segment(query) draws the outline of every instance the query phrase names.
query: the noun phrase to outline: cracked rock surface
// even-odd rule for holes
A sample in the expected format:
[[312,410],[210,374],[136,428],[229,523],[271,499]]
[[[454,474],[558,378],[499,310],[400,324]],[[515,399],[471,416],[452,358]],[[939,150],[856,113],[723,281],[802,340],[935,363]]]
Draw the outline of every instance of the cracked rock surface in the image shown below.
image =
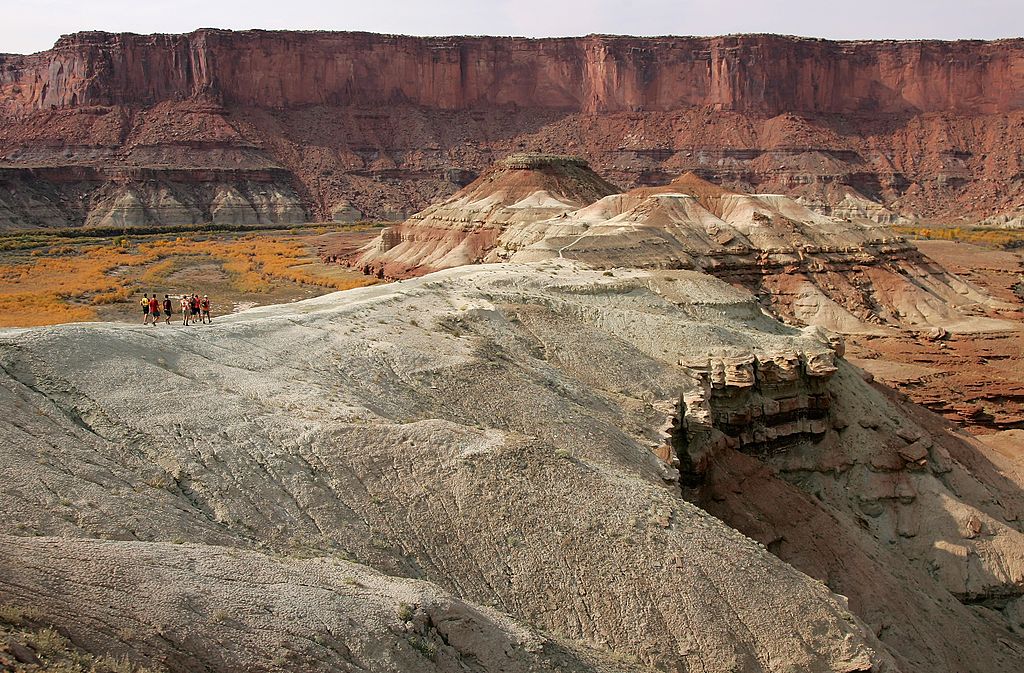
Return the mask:
[[[0,534],[0,603],[32,607],[78,647],[172,670],[788,671],[1011,670],[1024,650],[1001,616],[976,613],[921,579],[910,601],[891,577],[917,571],[896,552],[881,564],[874,548],[852,550],[856,568],[842,568],[838,542],[786,533],[790,564],[682,496],[677,462],[657,457],[678,399],[699,392],[702,377],[689,366],[715,352],[766,362],[820,361],[835,355],[824,332],[787,327],[766,316],[751,296],[705,274],[685,271],[592,271],[558,259],[547,263],[462,267],[407,281],[249,311],[194,330],[90,323],[0,333]],[[718,495],[718,516],[834,518],[844,532],[848,514],[833,503],[812,500],[796,484],[768,474],[765,483],[800,506],[789,510],[744,509],[737,493]],[[868,400],[869,385],[843,362],[828,386],[844,411]],[[843,598],[822,568],[838,577],[874,572],[896,595]],[[916,629],[885,629],[861,617],[876,615],[886,600],[907,602],[903,615],[919,622]],[[710,463],[709,480],[748,461],[769,470],[759,459],[728,448]],[[905,425],[888,418],[856,431],[860,448]],[[950,648],[963,652],[961,668],[943,662]]]

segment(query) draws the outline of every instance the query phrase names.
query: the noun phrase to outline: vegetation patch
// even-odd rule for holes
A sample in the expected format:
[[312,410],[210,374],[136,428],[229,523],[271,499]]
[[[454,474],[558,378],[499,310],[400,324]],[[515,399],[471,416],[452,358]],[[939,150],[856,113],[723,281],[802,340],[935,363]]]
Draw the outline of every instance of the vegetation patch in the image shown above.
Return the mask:
[[127,302],[165,279],[176,270],[205,262],[215,264],[227,274],[232,288],[239,293],[266,294],[283,285],[292,285],[329,291],[349,289],[373,283],[373,279],[356,274],[338,275],[319,273],[312,269],[310,249],[306,242],[287,232],[276,234],[254,233],[226,236],[157,237],[134,242],[122,236],[113,239],[77,241],[31,239],[34,246],[30,253],[6,254],[0,264],[0,328],[98,320],[97,307]]
[[937,240],[959,241],[994,248],[1016,248],[1024,246],[1024,230],[1009,229],[994,227],[966,226],[945,226],[937,225],[923,226],[915,225],[913,226],[897,226],[893,229],[900,235],[910,238]]
[[409,638],[410,645],[423,656],[431,660],[435,659],[438,652],[438,648],[437,644],[430,640],[419,636],[414,636]]
[[26,673],[44,671],[55,673],[158,673],[165,670],[159,667],[140,666],[123,657],[93,654],[83,651],[57,630],[46,624],[40,612],[34,608],[9,604],[0,604],[0,671],[15,673]]
[[397,611],[398,618],[404,621],[410,621],[413,617],[415,613],[414,608],[406,602],[400,602]]

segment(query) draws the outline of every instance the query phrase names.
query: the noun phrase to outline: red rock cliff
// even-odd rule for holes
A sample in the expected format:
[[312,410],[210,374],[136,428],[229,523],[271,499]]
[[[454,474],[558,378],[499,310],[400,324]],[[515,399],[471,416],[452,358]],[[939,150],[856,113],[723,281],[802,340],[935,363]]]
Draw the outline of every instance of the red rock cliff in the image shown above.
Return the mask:
[[[641,38],[598,36],[543,40],[475,37],[425,38],[349,33],[202,30],[186,35],[77,34],[64,37],[51,50],[31,55],[0,55],[0,226],[58,226],[101,218],[120,199],[143,199],[147,222],[167,221],[166,193],[187,208],[193,221],[211,217],[218,194],[285,195],[313,219],[401,218],[455,192],[488,166],[512,152],[529,151],[581,155],[603,176],[624,188],[664,183],[689,170],[744,192],[783,192],[847,214],[863,208],[865,195],[902,214],[978,218],[1024,211],[1024,38],[991,42],[839,42],[763,35],[702,38]],[[90,181],[69,179],[89,168]]]
[[989,42],[839,42],[761,35],[702,38],[642,38],[599,36],[555,39],[479,38],[420,38],[357,33],[282,32],[202,30],[186,35],[77,34],[63,37],[51,51],[24,57],[8,55],[0,64],[5,104],[28,110],[89,105],[135,105],[208,96],[222,103],[278,108],[314,104],[379,104],[399,102],[444,109],[510,105],[595,112],[660,111],[705,107],[773,115],[785,112],[842,113],[865,112],[1004,112],[1024,107],[1024,39]]

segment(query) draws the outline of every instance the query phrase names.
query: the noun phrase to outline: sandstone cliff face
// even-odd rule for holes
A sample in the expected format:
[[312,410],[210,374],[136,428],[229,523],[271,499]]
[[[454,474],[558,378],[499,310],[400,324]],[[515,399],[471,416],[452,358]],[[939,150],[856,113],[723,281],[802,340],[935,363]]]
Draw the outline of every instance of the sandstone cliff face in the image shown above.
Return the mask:
[[[330,220],[340,203],[366,217],[400,219],[458,190],[494,161],[520,150],[584,155],[595,169],[623,188],[659,183],[688,170],[744,191],[787,193],[828,211],[835,207],[875,210],[881,219],[918,214],[987,217],[1022,208],[1024,115],[1024,41],[972,42],[838,42],[769,36],[702,38],[636,38],[601,36],[538,40],[506,38],[418,38],[352,33],[293,33],[202,30],[188,35],[75,34],[61,39],[52,50],[28,56],[0,55],[0,166],[46,186],[48,176],[29,173],[39,167],[93,166],[110,182],[130,180],[135,169],[240,171],[275,168],[287,177],[277,188],[294,190],[311,219]],[[9,219],[22,226],[40,226],[25,207],[16,207]],[[58,193],[47,206],[62,213],[77,195]],[[87,216],[69,212],[66,224],[82,224]],[[0,189],[19,190],[18,184],[2,181]]]
[[784,112],[847,113],[956,112],[983,113],[1007,112],[1024,106],[1024,41],[974,42],[837,42],[763,35],[704,38],[638,38],[606,36],[534,40],[510,38],[421,38],[355,33],[282,32],[201,30],[187,35],[76,34],[62,38],[50,52],[24,57],[6,57],[1,81],[12,104],[22,109],[100,105],[146,105],[207,95],[223,103],[276,108],[317,104],[383,104],[400,101],[440,109],[511,105],[591,112],[660,111],[704,107],[776,115]]

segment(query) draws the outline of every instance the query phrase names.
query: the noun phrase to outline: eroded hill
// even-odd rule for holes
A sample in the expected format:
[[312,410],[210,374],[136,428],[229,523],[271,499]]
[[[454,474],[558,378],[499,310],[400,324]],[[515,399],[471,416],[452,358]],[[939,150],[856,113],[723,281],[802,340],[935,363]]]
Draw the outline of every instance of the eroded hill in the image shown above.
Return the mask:
[[[306,670],[344,663],[383,670],[488,670],[498,642],[509,670],[657,670],[1010,671],[1022,662],[1020,484],[985,468],[984,447],[884,398],[839,357],[839,345],[817,330],[786,327],[765,315],[752,296],[701,273],[682,271],[586,271],[555,260],[546,264],[461,267],[418,279],[242,313],[201,334],[95,323],[6,332],[2,344],[4,511],[0,601],[34,606],[77,645],[171,668]],[[689,502],[689,498],[768,545],[760,546]],[[752,418],[754,433],[735,430]]]
[[890,327],[933,328],[971,332],[1011,328],[990,317],[996,310],[1013,308],[931,261],[886,224],[863,216],[824,215],[785,195],[737,193],[688,173],[666,184],[620,193],[609,185],[603,190],[593,188],[600,178],[577,158],[547,157],[543,169],[527,160],[538,155],[524,154],[498,164],[486,174],[449,198],[386,230],[348,263],[381,276],[402,277],[469,263],[502,261],[525,262],[561,258],[577,260],[595,268],[699,269],[755,292],[776,314],[801,324],[814,324],[842,333],[887,334]]
[[[478,262],[574,259],[595,268],[699,269],[756,294],[766,310],[792,324],[818,326],[851,336],[859,363],[912,395],[915,400],[972,427],[987,430],[1012,428],[1024,423],[1015,382],[1020,365],[1021,304],[1013,289],[1021,266],[1013,252],[996,256],[1005,268],[998,270],[954,256],[936,262],[892,229],[882,207],[824,211],[785,195],[739,193],[687,173],[661,185],[611,193],[577,209],[559,201],[555,210],[524,208],[520,204],[550,202],[549,189],[581,180],[567,169],[579,170],[579,159],[548,157],[544,172],[522,165],[514,169],[500,163],[480,179],[380,235],[376,241],[343,258],[366,273],[402,278],[449,266]],[[519,185],[521,192],[509,192],[505,184]],[[944,264],[952,263],[959,273],[951,273]]]

